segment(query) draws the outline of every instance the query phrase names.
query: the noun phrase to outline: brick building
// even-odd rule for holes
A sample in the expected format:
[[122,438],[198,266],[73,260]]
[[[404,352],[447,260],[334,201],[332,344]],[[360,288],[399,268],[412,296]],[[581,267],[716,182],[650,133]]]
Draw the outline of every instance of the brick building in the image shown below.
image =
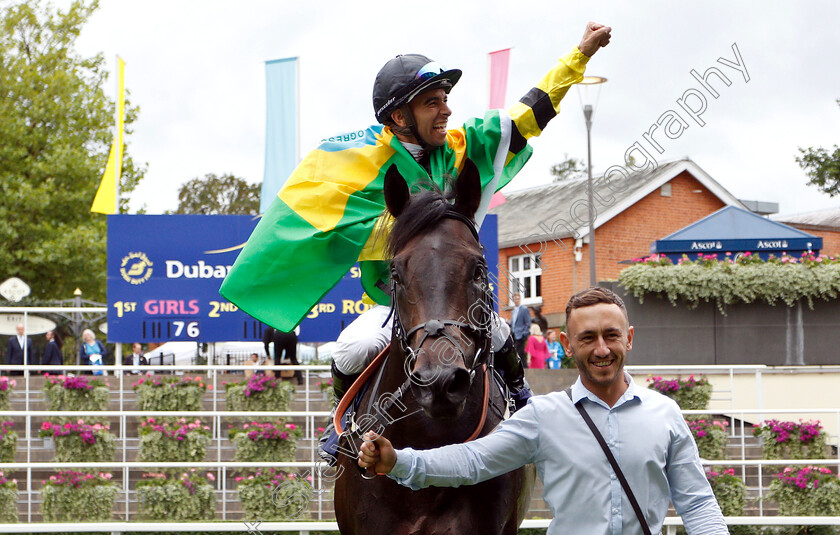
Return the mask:
[[[573,293],[589,286],[589,252],[587,182],[585,177],[504,194],[507,201],[489,210],[498,215],[500,308],[504,316],[510,313],[512,289],[519,280],[524,305],[541,306],[551,328],[565,324],[565,304]],[[648,256],[651,243],[729,205],[745,208],[742,203],[688,158],[661,165],[652,171],[640,172],[621,179],[612,178],[607,184],[602,176],[595,180],[595,203],[596,272],[598,280],[615,279],[630,259]]]
[[[769,217],[773,220],[816,235],[823,238],[822,254],[833,256],[840,256],[840,207],[835,208],[792,214],[779,214]],[[596,250],[597,248],[597,234],[596,236]]]

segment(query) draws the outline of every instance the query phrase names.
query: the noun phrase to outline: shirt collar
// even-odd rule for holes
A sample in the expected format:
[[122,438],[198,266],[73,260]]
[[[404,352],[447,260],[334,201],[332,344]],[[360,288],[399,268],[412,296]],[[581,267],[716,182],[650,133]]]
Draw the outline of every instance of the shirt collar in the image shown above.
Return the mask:
[[[586,398],[590,401],[609,409],[605,402],[599,398],[585,387],[579,376],[572,388],[572,400],[575,404],[582,399]],[[638,393],[638,388],[628,371],[624,371],[624,381],[628,384],[628,388],[611,409],[614,409],[627,402],[638,398],[641,402],[641,398]]]
[[412,156],[416,161],[420,161],[424,154],[424,150],[422,146],[418,144],[415,144],[407,142],[401,141],[402,144],[406,149]]

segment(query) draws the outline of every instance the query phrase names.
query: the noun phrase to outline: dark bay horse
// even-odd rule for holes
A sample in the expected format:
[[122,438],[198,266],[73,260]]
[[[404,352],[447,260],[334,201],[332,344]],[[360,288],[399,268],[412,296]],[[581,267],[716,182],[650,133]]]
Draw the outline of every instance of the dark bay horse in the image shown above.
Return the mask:
[[340,474],[335,486],[335,511],[341,533],[355,535],[412,534],[515,534],[528,508],[534,475],[532,465],[479,484],[454,488],[429,488],[414,492],[384,476],[374,477],[361,473],[354,454],[360,444],[359,435],[370,429],[385,436],[398,448],[426,449],[470,440],[490,433],[502,419],[507,400],[493,379],[490,370],[492,297],[488,290],[487,268],[473,220],[481,198],[480,178],[473,162],[466,160],[454,188],[454,204],[438,192],[426,191],[413,196],[394,165],[386,172],[384,193],[388,210],[396,219],[388,241],[392,259],[393,332],[390,353],[378,369],[370,368],[362,375],[370,377],[368,389],[342,438]]

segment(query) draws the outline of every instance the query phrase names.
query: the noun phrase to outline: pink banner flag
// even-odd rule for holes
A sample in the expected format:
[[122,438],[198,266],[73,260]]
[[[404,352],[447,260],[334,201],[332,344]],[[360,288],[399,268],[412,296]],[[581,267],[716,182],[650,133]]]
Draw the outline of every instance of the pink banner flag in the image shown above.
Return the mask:
[[490,59],[490,91],[489,108],[494,109],[505,108],[505,99],[508,80],[508,72],[510,53],[511,48],[508,48],[489,53]]

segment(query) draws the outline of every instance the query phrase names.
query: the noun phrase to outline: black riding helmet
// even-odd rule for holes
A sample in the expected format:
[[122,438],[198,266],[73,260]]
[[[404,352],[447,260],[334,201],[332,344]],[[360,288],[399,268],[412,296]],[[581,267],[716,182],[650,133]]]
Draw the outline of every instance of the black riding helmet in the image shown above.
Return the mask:
[[416,96],[423,91],[437,87],[441,87],[448,93],[461,77],[462,71],[458,69],[445,70],[441,65],[422,55],[416,54],[408,54],[397,56],[386,63],[379,72],[376,77],[373,90],[373,103],[376,119],[383,124],[390,119],[391,113],[401,106],[410,102]]

